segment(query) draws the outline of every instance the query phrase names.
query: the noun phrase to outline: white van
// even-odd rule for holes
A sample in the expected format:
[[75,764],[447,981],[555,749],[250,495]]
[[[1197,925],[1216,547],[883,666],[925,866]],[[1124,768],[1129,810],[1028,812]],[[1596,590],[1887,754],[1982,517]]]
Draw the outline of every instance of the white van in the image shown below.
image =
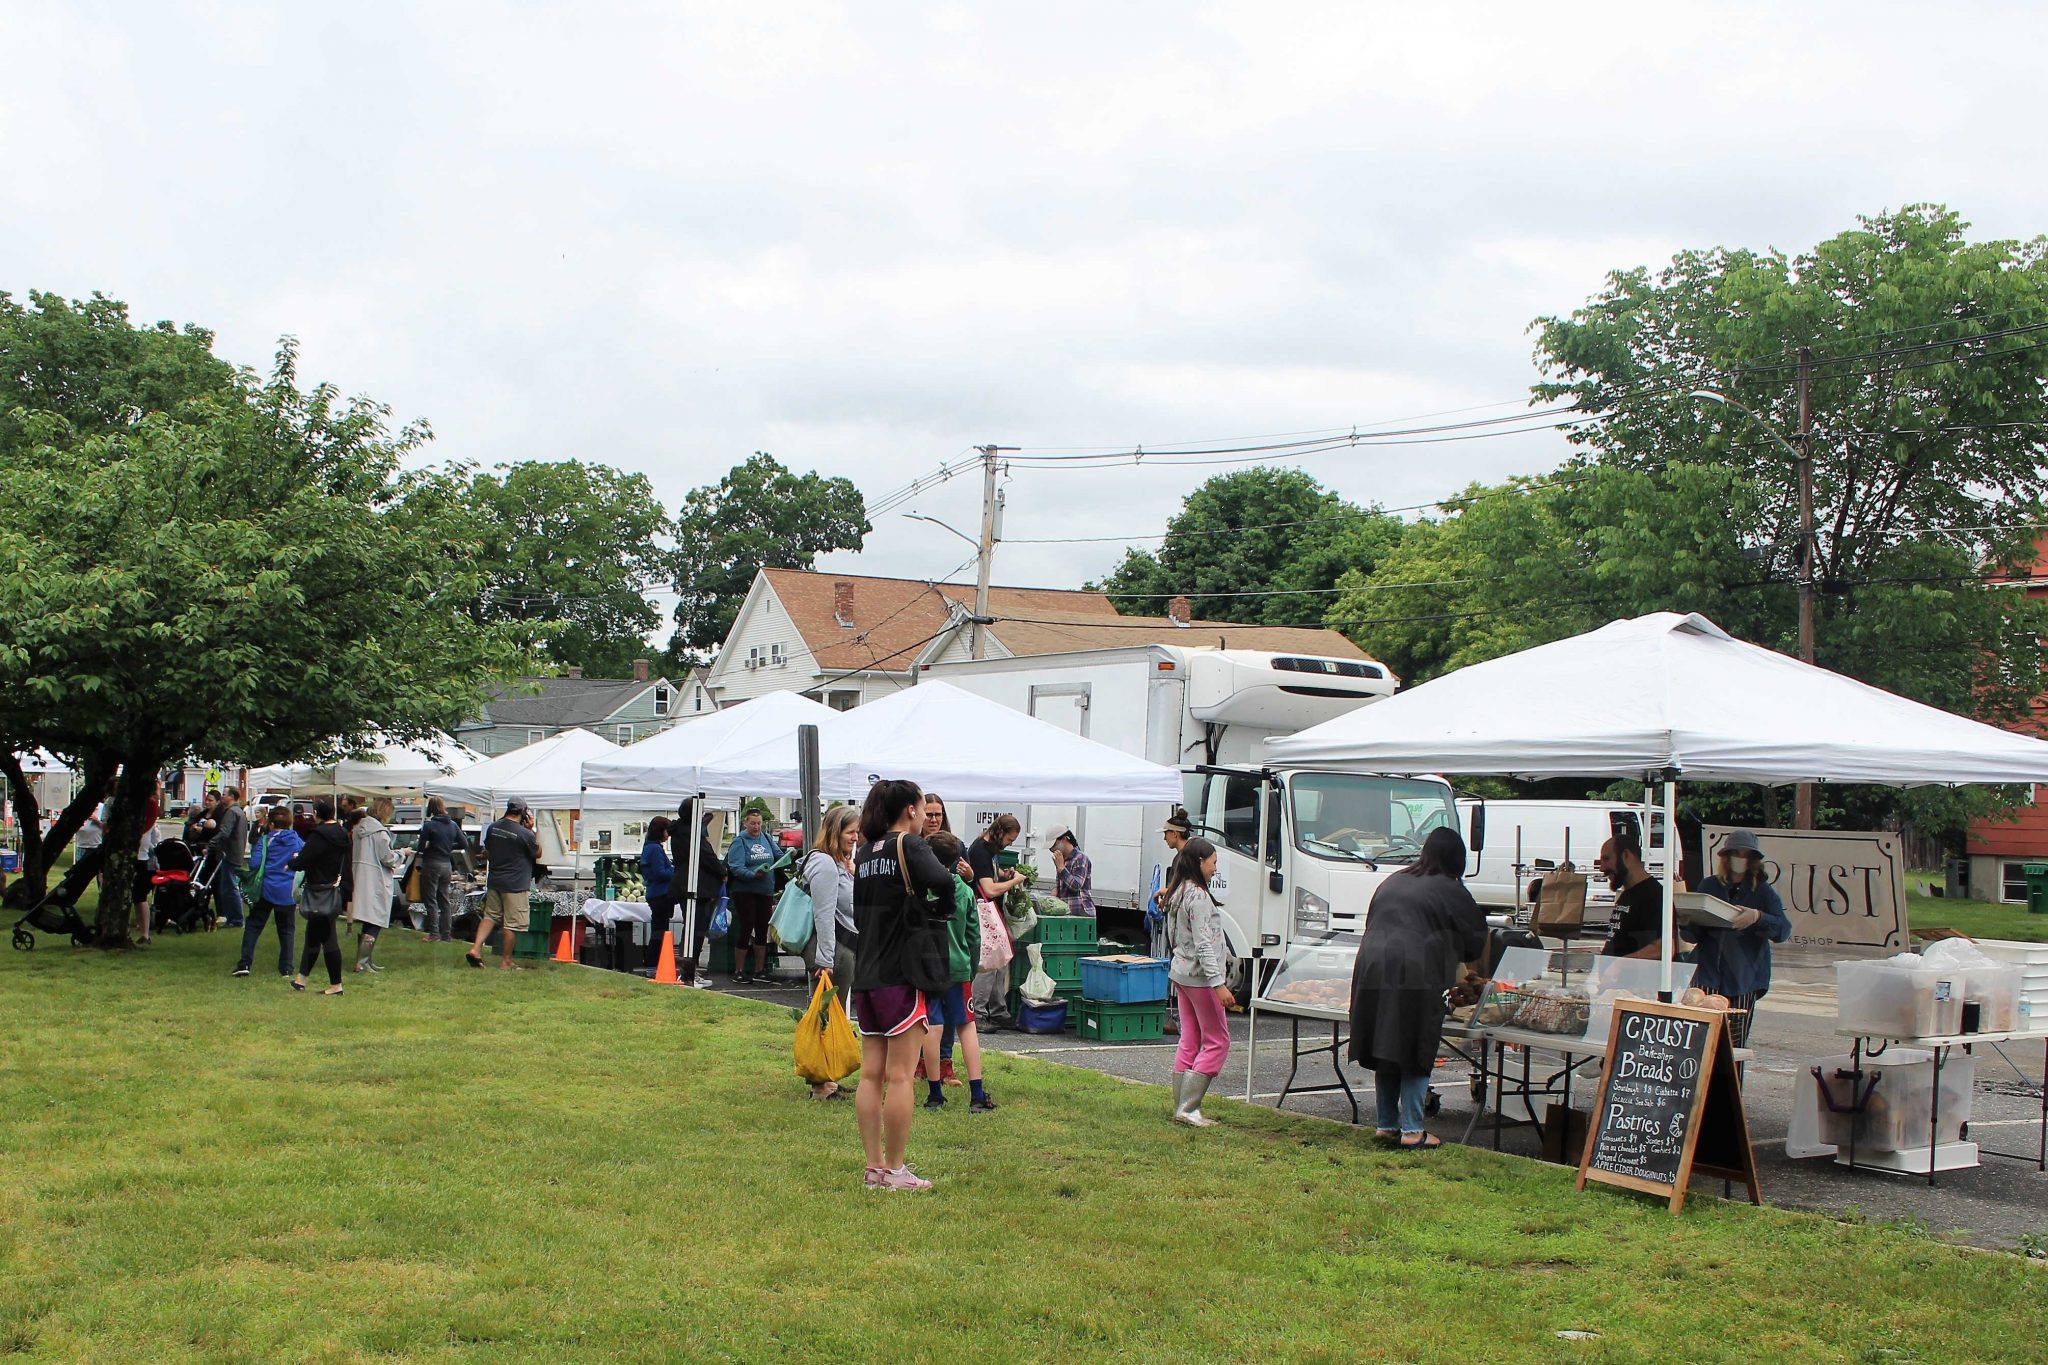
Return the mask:
[[[1487,838],[1484,851],[1475,855],[1466,884],[1480,905],[1497,909],[1528,908],[1532,902],[1530,886],[1550,869],[1568,864],[1589,877],[1587,923],[1603,924],[1611,920],[1615,893],[1596,868],[1601,845],[1618,833],[1641,836],[1646,815],[1650,817],[1650,837],[1643,847],[1645,865],[1653,876],[1663,880],[1665,863],[1663,814],[1640,803],[1592,801],[1492,800],[1485,801]],[[1472,798],[1459,798],[1462,819],[1469,824]]]

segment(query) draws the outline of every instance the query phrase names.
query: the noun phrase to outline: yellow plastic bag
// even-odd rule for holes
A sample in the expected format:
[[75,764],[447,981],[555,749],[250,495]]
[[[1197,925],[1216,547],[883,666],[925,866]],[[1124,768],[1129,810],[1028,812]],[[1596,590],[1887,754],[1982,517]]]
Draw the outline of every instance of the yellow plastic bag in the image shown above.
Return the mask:
[[860,1044],[828,973],[820,971],[809,1006],[797,1025],[793,1048],[796,1074],[814,1085],[842,1080],[860,1069],[862,1056]]

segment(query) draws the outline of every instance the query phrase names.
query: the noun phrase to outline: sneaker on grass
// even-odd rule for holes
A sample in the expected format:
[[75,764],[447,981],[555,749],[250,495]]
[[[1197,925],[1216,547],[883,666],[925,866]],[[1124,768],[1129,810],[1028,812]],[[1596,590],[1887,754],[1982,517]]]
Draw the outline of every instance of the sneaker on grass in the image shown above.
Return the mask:
[[918,1176],[906,1166],[882,1172],[877,1188],[888,1190],[917,1192],[928,1191],[933,1188],[932,1182]]

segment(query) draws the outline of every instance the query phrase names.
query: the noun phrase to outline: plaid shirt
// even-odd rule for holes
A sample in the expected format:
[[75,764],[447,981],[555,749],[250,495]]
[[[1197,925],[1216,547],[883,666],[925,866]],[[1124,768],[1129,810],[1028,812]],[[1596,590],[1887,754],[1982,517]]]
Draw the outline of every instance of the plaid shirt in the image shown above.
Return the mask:
[[1067,859],[1057,878],[1056,893],[1067,905],[1072,914],[1091,917],[1097,914],[1091,895],[1092,881],[1092,863],[1086,854],[1077,849]]

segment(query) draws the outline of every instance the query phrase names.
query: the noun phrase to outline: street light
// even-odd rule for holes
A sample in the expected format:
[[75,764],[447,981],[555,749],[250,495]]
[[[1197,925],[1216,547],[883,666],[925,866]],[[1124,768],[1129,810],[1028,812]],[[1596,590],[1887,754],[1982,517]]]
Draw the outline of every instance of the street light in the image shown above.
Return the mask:
[[943,529],[975,547],[978,553],[981,547],[978,541],[939,519],[915,512],[907,512],[900,514],[907,518],[930,523]]
[[[1812,473],[1809,446],[1808,368],[1809,352],[1803,347],[1799,353],[1799,386],[1801,414],[1800,443],[1796,446],[1757,411],[1723,393],[1705,389],[1690,390],[1687,397],[1714,402],[1744,413],[1767,435],[1795,458],[1798,481],[1800,537],[1800,569],[1798,583],[1798,644],[1800,660],[1810,665],[1815,662],[1814,620],[1814,551]],[[1795,827],[1810,830],[1813,816],[1813,786],[1802,782],[1795,791]]]

